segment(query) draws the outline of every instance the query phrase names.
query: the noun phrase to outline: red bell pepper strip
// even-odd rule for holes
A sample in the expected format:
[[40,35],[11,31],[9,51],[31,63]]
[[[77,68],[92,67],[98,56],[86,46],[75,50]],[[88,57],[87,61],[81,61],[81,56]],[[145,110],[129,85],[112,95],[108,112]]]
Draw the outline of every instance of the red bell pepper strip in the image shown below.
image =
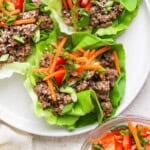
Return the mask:
[[130,135],[124,135],[123,138],[123,146],[124,150],[131,150],[132,148],[132,141]]

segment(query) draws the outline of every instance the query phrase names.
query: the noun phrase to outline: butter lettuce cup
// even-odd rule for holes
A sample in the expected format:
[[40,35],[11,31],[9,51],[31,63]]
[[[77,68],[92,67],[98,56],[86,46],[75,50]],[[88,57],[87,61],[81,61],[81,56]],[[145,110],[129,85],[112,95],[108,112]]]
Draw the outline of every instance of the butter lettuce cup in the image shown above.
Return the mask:
[[54,24],[52,19],[50,10],[45,9],[49,6],[44,2],[46,1],[41,1],[41,3],[37,3],[37,1],[27,0],[23,1],[20,1],[16,3],[12,1],[2,1],[0,5],[1,9],[2,12],[0,18],[0,79],[11,77],[11,76],[14,72],[17,73],[24,75],[29,65],[27,61],[29,57],[33,53],[32,44],[38,42],[41,38],[45,38],[41,36],[46,34],[44,34],[44,32],[49,32],[53,30],[54,28]]
[[69,34],[73,32],[82,31],[88,31],[91,33],[101,37],[114,37],[118,35],[128,28],[130,24],[134,18],[137,14],[140,3],[140,0],[131,0],[133,1],[127,0],[81,0],[77,1],[71,0],[50,0],[49,3],[49,9],[51,10],[54,17],[58,22],[61,31]]
[[25,85],[33,102],[33,110],[38,117],[44,117],[46,120],[49,125],[63,126],[69,130],[72,130],[93,124],[101,124],[105,120],[112,117],[115,113],[124,95],[126,82],[125,63],[125,52],[123,46],[110,39],[101,39],[88,33],[82,32],[78,32],[71,35],[67,35],[60,33],[57,29],[50,33],[47,39],[39,42],[34,45],[34,53],[29,60],[30,66],[26,75]]

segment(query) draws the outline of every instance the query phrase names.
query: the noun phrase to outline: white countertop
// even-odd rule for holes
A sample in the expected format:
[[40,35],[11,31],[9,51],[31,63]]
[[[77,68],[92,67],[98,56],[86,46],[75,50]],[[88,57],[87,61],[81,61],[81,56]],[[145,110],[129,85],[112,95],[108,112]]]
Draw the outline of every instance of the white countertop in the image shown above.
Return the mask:
[[[66,137],[56,138],[52,137],[48,138],[49,137],[44,137],[34,136],[33,139],[33,150],[51,150],[49,149],[58,150],[79,150],[83,142],[88,135],[88,133],[84,133],[86,134],[78,135],[79,136]],[[146,81],[144,86],[140,93],[138,95],[133,102],[121,115],[129,114],[140,115],[147,117],[150,117],[150,76],[149,74],[147,81]]]

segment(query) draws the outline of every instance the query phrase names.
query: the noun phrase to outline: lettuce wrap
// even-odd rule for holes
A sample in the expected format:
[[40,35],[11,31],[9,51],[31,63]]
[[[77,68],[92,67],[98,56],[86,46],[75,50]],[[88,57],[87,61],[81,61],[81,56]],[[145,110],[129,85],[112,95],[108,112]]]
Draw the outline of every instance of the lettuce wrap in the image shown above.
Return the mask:
[[[101,39],[95,36],[88,33],[82,32],[78,32],[73,34],[69,36],[65,35],[60,35],[60,33],[57,29],[50,33],[48,38],[44,41],[40,41],[34,45],[34,53],[28,60],[30,66],[26,74],[26,79],[24,84],[33,102],[33,110],[36,116],[45,118],[48,124],[53,125],[63,126],[70,130],[81,127],[96,123],[100,124],[106,119],[112,117],[115,113],[124,95],[125,89],[126,78],[125,67],[125,53],[122,45],[117,43],[110,39]],[[94,71],[94,77],[96,73],[99,81],[99,74],[102,79],[110,68],[100,66],[97,59],[103,59],[103,54],[100,54],[98,50],[102,48],[106,50],[108,47],[107,55],[115,53],[118,61],[118,65],[119,69],[114,81],[113,81],[107,98],[111,107],[111,111],[107,112],[104,108],[104,104],[98,96],[99,92],[91,88],[87,88],[83,90],[79,88],[79,83],[89,78],[93,78],[92,75]],[[91,59],[95,58],[90,65],[83,65],[85,60],[88,61],[87,59],[84,59],[78,56],[74,60],[74,56],[80,55],[83,51],[87,54],[94,54]],[[79,72],[78,77],[74,74],[79,69],[78,65],[82,65],[83,68],[90,67],[89,69],[93,69],[94,64],[94,70],[83,70]],[[41,95],[40,90],[41,86],[43,91],[47,95]],[[59,104],[59,100],[63,99],[65,104]],[[113,69],[116,74],[117,70],[115,68],[113,63]],[[43,100],[44,98],[49,98],[48,102]],[[58,55],[58,51],[64,51]],[[101,55],[96,55],[96,51]],[[90,57],[89,59],[90,61],[91,55],[87,55]],[[51,68],[55,68],[52,72]],[[73,76],[75,80],[71,80]],[[54,64],[56,58],[57,62]],[[114,62],[114,56],[112,60]],[[43,65],[43,59],[45,63]],[[80,49],[80,52],[77,50]],[[62,46],[60,49],[60,45]],[[105,62],[106,64],[109,62]],[[50,72],[50,74],[46,73]]]
[[[6,15],[8,14],[2,12],[2,14],[0,17],[0,79],[6,78],[11,76],[14,73],[18,73],[24,75],[29,65],[27,61],[28,57],[32,54],[33,50],[32,47],[32,43],[36,43],[42,39],[46,39],[48,37],[45,37],[45,32],[53,30],[54,24],[51,18],[51,13],[49,9],[46,9],[47,5],[43,2],[39,4],[35,3],[34,3],[30,0],[26,0],[24,3],[25,8],[15,8],[14,3],[5,1],[2,2],[3,6],[4,12],[8,12],[13,15]],[[24,1],[20,2],[20,7],[23,7],[23,2]]]
[[91,33],[101,37],[114,37],[118,35],[128,28],[129,25],[134,18],[137,14],[140,2],[140,0],[109,0],[94,0],[82,1],[84,0],[70,2],[66,0],[50,0],[48,1],[49,9],[51,10],[54,17],[57,21],[62,32],[64,32],[68,34],[70,34],[76,31],[81,31],[85,30]]

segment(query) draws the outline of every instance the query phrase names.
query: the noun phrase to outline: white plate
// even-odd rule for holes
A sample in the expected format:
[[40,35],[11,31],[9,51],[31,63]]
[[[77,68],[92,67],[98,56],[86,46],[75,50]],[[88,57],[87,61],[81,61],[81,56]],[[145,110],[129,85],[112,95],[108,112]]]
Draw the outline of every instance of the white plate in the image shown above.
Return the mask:
[[[47,125],[44,119],[36,118],[32,112],[31,107],[32,103],[26,91],[23,86],[22,82],[24,78],[18,75],[14,75],[11,79],[0,80],[0,118],[7,123],[19,129],[35,134],[46,136],[68,136],[78,134],[89,131],[95,127],[95,125],[89,126],[84,128],[78,129],[72,132],[69,132],[63,128],[52,126]],[[133,22],[129,28],[118,40],[118,41],[123,43],[126,50],[126,58],[127,80],[127,84],[126,93],[124,98],[118,110],[116,115],[120,114],[133,100],[136,96],[142,87],[144,83],[149,72],[150,56],[150,29],[149,24],[150,26],[150,20],[148,17],[148,12],[145,4],[142,4],[138,15]]]

